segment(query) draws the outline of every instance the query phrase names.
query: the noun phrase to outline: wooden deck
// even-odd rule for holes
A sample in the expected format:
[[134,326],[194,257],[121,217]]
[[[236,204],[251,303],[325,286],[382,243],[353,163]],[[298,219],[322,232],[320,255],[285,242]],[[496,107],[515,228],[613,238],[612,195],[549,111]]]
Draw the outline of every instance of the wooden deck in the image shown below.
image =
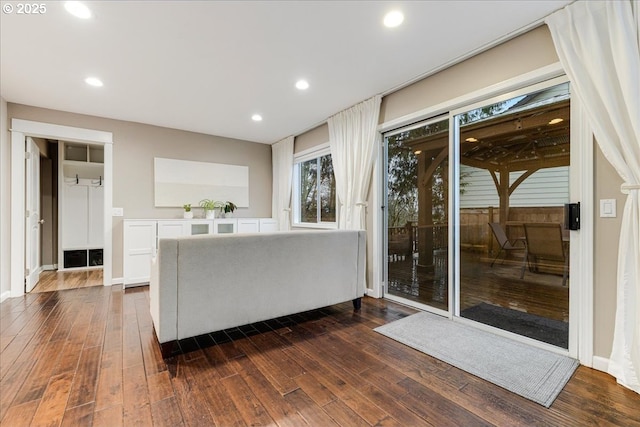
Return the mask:
[[[524,279],[520,279],[521,262],[517,261],[496,262],[493,269],[490,265],[491,260],[478,253],[463,251],[461,263],[461,310],[471,307],[483,302],[503,307],[514,308],[538,316],[568,322],[569,298],[568,286],[562,287],[562,276],[557,274],[536,273],[526,272]],[[415,262],[405,256],[406,259],[389,263],[389,286],[392,294],[417,302],[446,310],[448,306],[448,282],[446,274],[446,265],[432,271],[423,271],[416,267]],[[441,256],[446,258],[446,252]]]
[[581,366],[549,410],[374,332],[373,328],[413,313],[412,309],[386,301],[365,298],[361,312],[353,313],[351,302],[300,315],[290,316],[262,324],[260,333],[256,328],[239,328],[214,345],[203,337],[193,341],[192,352],[165,360],[161,359],[149,313],[148,286],[123,291],[119,286],[107,287],[98,286],[31,294],[7,300],[0,305],[0,423],[4,426],[135,426],[222,426],[267,425],[290,426],[390,426],[574,426],[597,425],[640,426],[640,395],[621,387],[608,375]]

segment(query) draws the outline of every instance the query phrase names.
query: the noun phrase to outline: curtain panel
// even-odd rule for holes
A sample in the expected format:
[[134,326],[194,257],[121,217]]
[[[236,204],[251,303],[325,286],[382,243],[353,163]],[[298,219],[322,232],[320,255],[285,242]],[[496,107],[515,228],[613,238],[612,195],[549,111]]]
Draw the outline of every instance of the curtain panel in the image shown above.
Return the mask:
[[378,135],[377,130],[381,100],[381,96],[378,95],[328,118],[328,122],[330,141],[330,147],[335,178],[339,206],[338,229],[366,229],[366,202],[375,160]]
[[279,231],[286,231],[291,229],[291,217],[290,219],[293,166],[294,137],[290,136],[276,143],[272,144],[272,178],[273,182],[272,193],[272,217],[278,221]]
[[617,278],[617,303],[613,346],[609,361],[608,372],[615,377],[620,384],[640,393],[640,153],[640,62],[638,1],[623,0],[619,1],[578,1],[551,15],[546,19],[560,60],[571,82],[575,95],[582,101],[597,141],[603,153],[624,181],[621,190],[627,197],[623,213],[618,253]]

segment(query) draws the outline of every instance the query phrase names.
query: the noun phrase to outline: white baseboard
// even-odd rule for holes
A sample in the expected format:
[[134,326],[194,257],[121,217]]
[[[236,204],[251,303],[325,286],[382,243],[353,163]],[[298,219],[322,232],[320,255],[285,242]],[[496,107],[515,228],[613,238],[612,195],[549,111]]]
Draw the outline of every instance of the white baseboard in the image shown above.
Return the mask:
[[124,279],[123,277],[120,277],[116,278],[112,278],[112,282],[111,285],[119,285],[124,284]]
[[43,271],[48,271],[57,270],[57,266],[55,265],[43,265],[42,268]]
[[9,298],[11,293],[10,291],[6,291],[1,294],[0,295],[0,303],[4,301],[8,298]]
[[607,372],[608,371],[609,359],[607,358],[602,357],[598,356],[593,356],[592,363],[592,368],[603,372]]

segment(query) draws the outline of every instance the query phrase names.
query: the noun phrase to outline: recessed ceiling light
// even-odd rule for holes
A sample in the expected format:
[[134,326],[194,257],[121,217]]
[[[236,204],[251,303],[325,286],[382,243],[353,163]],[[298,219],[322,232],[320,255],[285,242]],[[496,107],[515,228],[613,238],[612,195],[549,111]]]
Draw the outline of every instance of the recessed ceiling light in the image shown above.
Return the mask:
[[305,90],[309,88],[309,84],[306,80],[302,79],[300,80],[298,80],[295,85],[297,89],[301,90]]
[[262,117],[260,114],[253,114],[255,115],[251,115],[253,116],[251,117],[253,121],[258,121],[256,122],[262,121],[263,118]]
[[402,23],[404,19],[404,15],[399,11],[395,10],[386,14],[384,18],[383,22],[386,27],[393,28],[397,27],[402,24]]
[[478,142],[478,139],[477,139],[473,137],[468,137],[470,138],[466,138],[465,141],[468,142]]
[[92,86],[97,87],[101,87],[103,86],[103,82],[99,79],[95,77],[87,77],[85,80],[86,83]]
[[563,119],[561,118],[555,118],[551,120],[550,120],[548,124],[551,125],[559,123],[563,121]]
[[92,16],[91,12],[87,6],[82,3],[78,1],[66,1],[65,4],[65,8],[68,12],[77,17],[83,19],[87,19]]

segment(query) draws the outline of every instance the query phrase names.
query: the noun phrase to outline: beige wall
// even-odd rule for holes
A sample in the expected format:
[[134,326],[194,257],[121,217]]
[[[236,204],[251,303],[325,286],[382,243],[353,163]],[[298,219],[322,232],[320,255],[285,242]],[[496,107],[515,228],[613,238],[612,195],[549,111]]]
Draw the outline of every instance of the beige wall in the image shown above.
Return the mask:
[[[559,61],[547,26],[542,26],[451,67],[383,97],[381,108],[380,123],[384,123],[434,106],[540,68]],[[615,312],[615,289],[618,239],[621,219],[598,218],[598,206],[594,206],[595,222],[595,288],[594,355],[609,358],[612,343]],[[621,181],[601,153],[595,157],[595,199],[608,198],[617,198],[619,213],[625,200],[619,190]],[[328,128],[325,124],[297,137],[295,141],[295,153],[328,141]],[[375,259],[369,249],[368,254],[368,280],[371,280],[371,266]],[[371,226],[371,215],[367,215],[368,225]],[[372,206],[370,194],[369,205]]]
[[[620,191],[620,187],[623,182],[615,170],[603,155],[600,149],[596,146],[594,160],[595,165],[594,178],[595,204],[592,211],[595,220],[594,251],[595,264],[594,269],[594,279],[595,283],[594,296],[594,355],[608,358],[611,352],[615,320],[616,300],[616,286],[618,251],[618,242],[620,234],[622,212],[626,198]],[[617,218],[599,218],[599,199],[617,199]]]
[[[70,126],[113,132],[113,207],[124,207],[124,218],[182,218],[182,208],[154,208],[153,157],[159,157],[249,166],[249,208],[239,209],[235,214],[240,217],[271,217],[272,170],[271,165],[271,147],[268,145],[135,123],[56,111],[9,103],[8,108],[8,117]],[[113,217],[113,279],[122,278],[122,217]]]
[[546,26],[542,26],[431,76],[384,97],[381,105],[380,124],[424,109],[523,74],[559,61],[549,32]]
[[10,181],[11,177],[10,172],[11,167],[10,154],[10,136],[8,127],[7,112],[7,102],[2,98],[0,98],[0,293],[4,298],[11,289],[10,282]]
[[329,142],[329,136],[328,125],[325,123],[300,135],[296,136],[294,140],[294,154],[296,154],[307,150],[319,145]]

